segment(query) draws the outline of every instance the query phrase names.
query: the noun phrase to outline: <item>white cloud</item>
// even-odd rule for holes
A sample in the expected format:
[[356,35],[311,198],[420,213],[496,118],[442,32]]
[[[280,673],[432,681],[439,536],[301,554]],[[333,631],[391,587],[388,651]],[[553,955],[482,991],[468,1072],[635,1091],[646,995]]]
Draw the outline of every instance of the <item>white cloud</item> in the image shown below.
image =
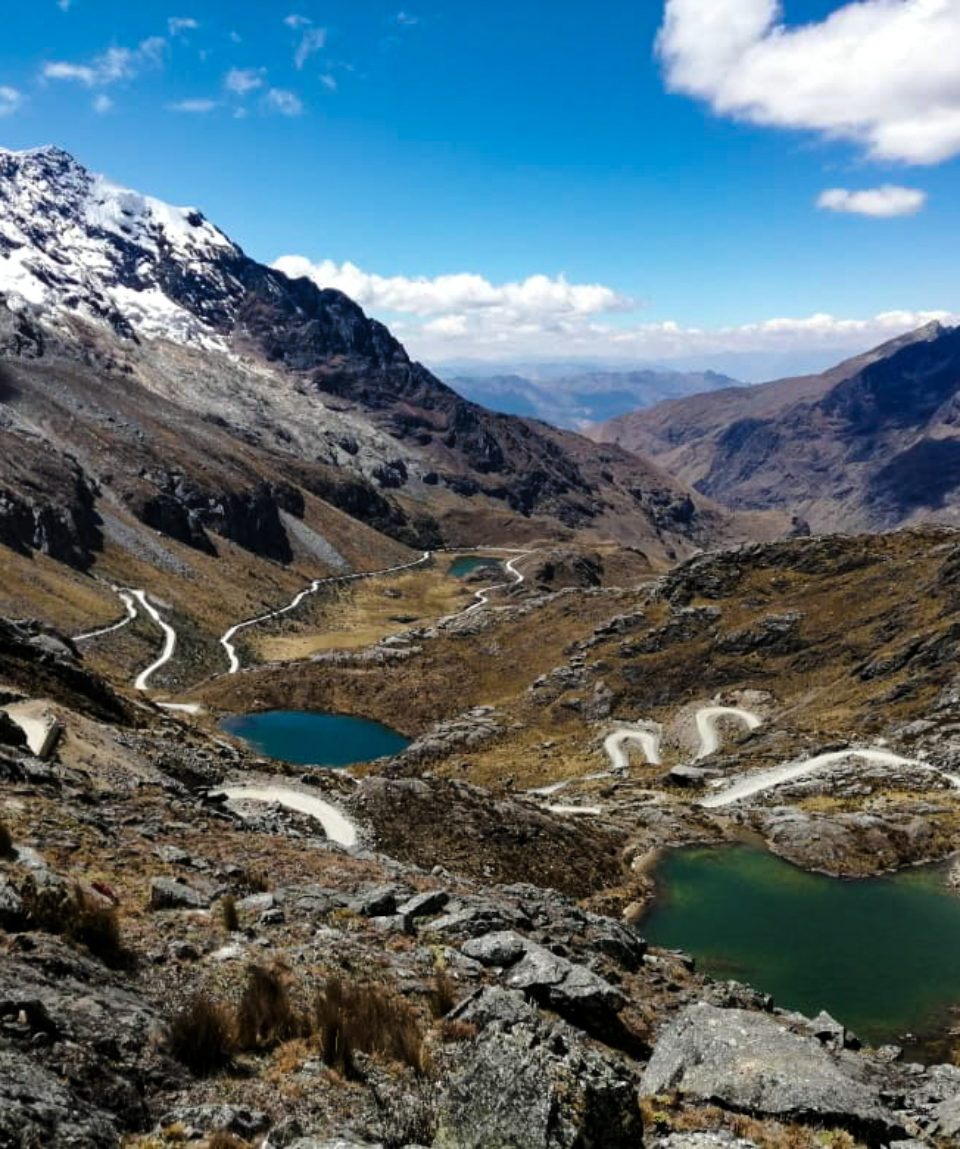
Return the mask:
[[114,101],[107,95],[100,93],[94,99],[92,105],[94,112],[101,115],[109,113],[114,107]]
[[284,18],[284,22],[289,28],[298,29],[308,26],[312,23],[311,19],[305,16],[297,14],[292,14]]
[[199,29],[200,26],[197,20],[193,18],[177,17],[170,17],[167,22],[170,36],[175,37],[181,35],[185,32]]
[[186,114],[207,114],[217,109],[220,105],[219,101],[207,98],[197,98],[193,99],[187,99],[168,105],[168,110]]
[[337,81],[335,77],[329,74],[324,74],[320,76],[320,83],[328,90],[332,92],[336,91],[338,87]]
[[302,70],[310,56],[323,49],[326,43],[327,33],[325,29],[317,28],[309,28],[304,33],[295,54],[294,61],[297,69]]
[[811,130],[860,143],[873,159],[935,165],[960,153],[960,4],[953,0],[849,0],[820,22],[789,26],[783,22],[780,0],[667,0],[658,43],[669,89],[706,100],[715,112],[767,126]]
[[416,16],[405,11],[401,11],[397,14],[396,21],[398,24],[406,26],[412,26],[419,23],[419,17]]
[[877,218],[889,218],[916,214],[925,206],[928,197],[925,191],[892,185],[886,185],[877,188],[854,191],[843,188],[824,189],[817,201],[817,207],[835,212],[857,214]]
[[57,5],[62,11],[67,12],[70,8],[72,4],[72,0],[57,0]]
[[516,320],[537,317],[585,316],[634,309],[635,303],[603,285],[573,285],[561,277],[552,279],[544,275],[534,275],[521,282],[496,285],[478,275],[466,273],[444,275],[434,278],[384,277],[365,272],[351,263],[338,265],[330,261],[313,263],[301,256],[287,256],[277,260],[274,266],[289,276],[312,278],[319,286],[340,289],[364,307],[410,314],[422,317],[442,316],[461,311],[494,312]]
[[236,95],[243,96],[262,88],[265,82],[266,68],[252,68],[248,69],[232,68],[224,76],[224,85],[227,90]]
[[141,42],[136,49],[111,47],[88,64],[79,64],[61,61],[46,62],[42,69],[42,78],[46,80],[76,82],[90,88],[107,86],[122,81],[132,79],[146,67],[158,67],[162,65],[167,42],[162,37],[152,37]]
[[893,311],[866,319],[845,319],[822,313],[800,318],[784,317],[713,329],[686,326],[674,321],[638,322],[638,303],[603,284],[571,284],[564,278],[535,275],[519,282],[496,284],[481,276],[467,273],[434,277],[377,276],[352,264],[314,263],[301,256],[286,256],[273,265],[292,278],[309,277],[321,287],[341,290],[378,318],[385,321],[416,357],[436,362],[464,357],[491,361],[530,358],[590,358],[634,361],[739,352],[836,352],[839,359],[854,349],[862,350],[935,319],[959,322],[946,311]]
[[25,98],[19,90],[10,86],[4,85],[0,87],[0,117],[7,117],[12,115],[19,111],[24,102]]
[[272,89],[264,97],[264,107],[269,111],[288,117],[297,117],[304,113],[303,101],[295,94],[289,91],[281,89]]
[[88,87],[94,86],[97,81],[97,70],[90,65],[79,65],[66,62],[49,62],[44,65],[42,74],[45,79],[56,80],[77,81]]

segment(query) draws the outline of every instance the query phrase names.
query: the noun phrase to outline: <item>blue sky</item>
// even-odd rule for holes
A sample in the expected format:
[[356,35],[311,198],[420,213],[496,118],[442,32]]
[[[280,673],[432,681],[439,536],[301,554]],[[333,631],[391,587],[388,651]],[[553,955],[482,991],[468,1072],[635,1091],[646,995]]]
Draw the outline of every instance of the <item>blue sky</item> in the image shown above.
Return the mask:
[[[867,345],[932,312],[960,313],[955,262],[960,206],[959,89],[936,60],[960,57],[960,22],[950,1],[899,0],[901,27],[892,25],[889,0],[849,4],[793,0],[779,16],[772,0],[609,0],[594,8],[568,0],[520,0],[490,5],[410,0],[408,8],[378,0],[143,0],[134,6],[101,0],[33,0],[6,12],[0,55],[0,143],[14,149],[54,142],[117,181],[177,203],[195,204],[260,260],[295,255],[285,266],[349,290],[427,359],[567,357],[661,358],[758,350],[802,354]],[[836,71],[837,45],[858,65]],[[659,57],[654,47],[665,18],[670,21]],[[942,123],[929,113],[947,105]]]

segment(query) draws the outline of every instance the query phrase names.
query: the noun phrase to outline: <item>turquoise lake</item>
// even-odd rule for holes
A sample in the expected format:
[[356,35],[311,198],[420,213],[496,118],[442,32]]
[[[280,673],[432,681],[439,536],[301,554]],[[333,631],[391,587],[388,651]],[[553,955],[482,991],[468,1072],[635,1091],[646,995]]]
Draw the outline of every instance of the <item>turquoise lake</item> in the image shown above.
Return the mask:
[[291,711],[272,711],[243,715],[229,716],[220,722],[221,728],[246,742],[252,749],[265,756],[297,764],[341,768],[398,753],[409,745],[409,740],[390,728],[367,719],[321,712]]
[[658,895],[641,928],[655,946],[683,949],[697,958],[699,969],[717,979],[738,979],[774,996],[777,1005],[814,1015],[823,1008],[869,1043],[897,1042],[916,1054],[936,1042],[956,1019],[949,1008],[960,1003],[960,899],[945,888],[942,871],[931,868],[907,870],[895,876],[847,882],[802,871],[758,848],[736,847],[668,851],[655,872]]
[[453,577],[462,578],[479,569],[489,568],[492,576],[498,575],[502,570],[502,565],[499,560],[478,556],[464,556],[456,559],[450,565],[448,573]]

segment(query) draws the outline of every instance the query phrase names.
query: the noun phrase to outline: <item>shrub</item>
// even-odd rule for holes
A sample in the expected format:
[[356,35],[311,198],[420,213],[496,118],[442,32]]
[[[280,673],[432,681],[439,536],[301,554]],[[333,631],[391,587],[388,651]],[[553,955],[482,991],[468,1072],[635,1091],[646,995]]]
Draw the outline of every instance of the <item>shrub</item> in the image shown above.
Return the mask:
[[197,1077],[209,1076],[226,1068],[232,1063],[236,1049],[234,1030],[228,1010],[205,995],[198,994],[168,1023],[165,1034],[165,1044],[170,1053]]
[[226,1131],[217,1131],[209,1136],[206,1143],[206,1149],[249,1149],[249,1143],[243,1140],[231,1133]]
[[240,1048],[249,1051],[270,1048],[282,1042],[305,1034],[308,1027],[306,1022],[294,1009],[286,986],[279,971],[253,965],[248,971],[247,982],[237,1012],[237,1035]]
[[11,834],[8,828],[4,822],[0,821],[0,858],[7,859],[12,858],[15,854],[14,842]]
[[22,897],[32,925],[42,931],[61,935],[78,944],[82,945],[112,968],[123,968],[131,963],[131,955],[122,942],[116,909],[91,898],[80,886],[44,885],[39,887],[31,877],[25,882]]
[[421,1075],[428,1067],[422,1032],[416,1013],[408,1003],[382,985],[374,983],[350,982],[332,977],[316,998],[315,1010],[316,1029],[325,1063],[347,1077],[360,1077],[354,1057],[359,1052],[379,1055],[408,1066]]
[[271,888],[271,884],[268,876],[264,871],[257,869],[245,869],[240,877],[241,884],[253,893],[267,893]]
[[235,898],[231,895],[227,895],[220,901],[220,909],[223,926],[227,932],[232,933],[237,932],[240,927],[239,918]]
[[455,986],[449,975],[445,971],[441,971],[435,977],[433,987],[428,998],[432,1014],[435,1019],[444,1018],[456,1005],[458,1000]]

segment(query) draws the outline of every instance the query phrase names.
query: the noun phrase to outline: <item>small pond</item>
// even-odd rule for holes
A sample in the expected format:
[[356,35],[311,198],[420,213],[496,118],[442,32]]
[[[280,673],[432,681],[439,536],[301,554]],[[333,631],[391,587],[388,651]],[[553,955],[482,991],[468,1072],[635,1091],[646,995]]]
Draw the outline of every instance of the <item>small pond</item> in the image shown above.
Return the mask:
[[449,575],[458,578],[463,578],[480,569],[489,569],[492,576],[498,575],[502,570],[502,563],[497,559],[479,556],[463,556],[454,559],[449,568]]
[[[932,868],[907,870],[891,877],[843,881],[803,871],[754,846],[675,850],[666,853],[655,873],[659,893],[641,928],[652,945],[685,950],[696,957],[700,970],[718,979],[736,979],[773,995],[778,1005],[814,1015],[824,1008],[869,1043],[898,1042],[917,1054],[934,1045],[954,1019],[949,1008],[960,1003],[960,898],[946,890],[942,871]],[[907,1032],[917,1038],[898,1041]]]
[[257,752],[265,756],[297,764],[341,768],[398,753],[409,745],[409,740],[391,729],[368,719],[321,712],[295,711],[270,711],[226,717],[220,722],[221,728],[244,741]]

